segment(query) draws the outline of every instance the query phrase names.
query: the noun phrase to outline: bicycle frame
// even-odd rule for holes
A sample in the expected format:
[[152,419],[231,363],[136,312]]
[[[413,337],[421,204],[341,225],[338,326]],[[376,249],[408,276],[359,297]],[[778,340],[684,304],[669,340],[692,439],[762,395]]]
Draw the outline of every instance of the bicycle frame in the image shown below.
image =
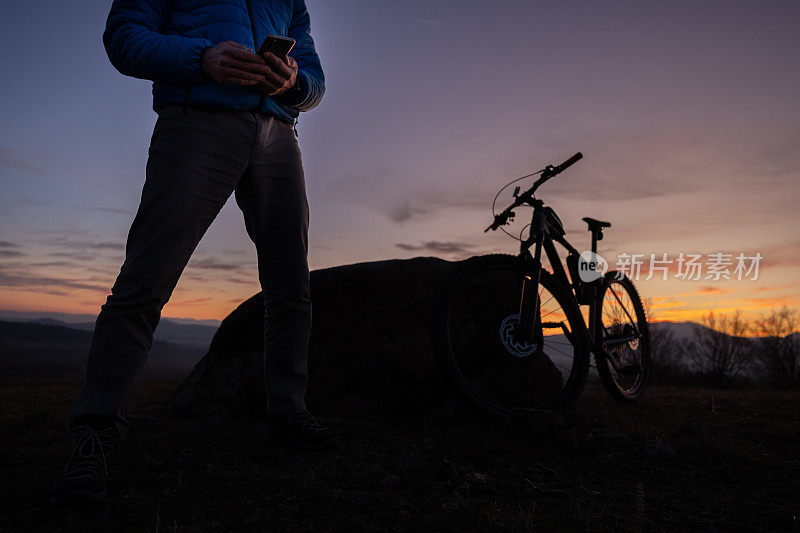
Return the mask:
[[[540,307],[538,287],[541,278],[542,264],[542,249],[547,256],[554,276],[566,286],[571,288],[571,295],[577,307],[589,305],[589,325],[584,322],[585,332],[592,352],[606,357],[619,372],[619,362],[604,349],[602,339],[606,344],[627,342],[640,336],[635,322],[626,309],[622,306],[634,327],[633,334],[623,335],[602,335],[602,322],[597,315],[598,296],[608,283],[603,276],[593,282],[583,282],[577,272],[577,261],[580,254],[564,237],[564,231],[560,221],[551,208],[545,208],[543,201],[533,197],[524,204],[533,207],[531,227],[528,238],[521,242],[519,258],[529,267],[530,274],[524,276],[520,293],[520,309],[517,327],[527,335],[533,334],[538,335],[538,329],[554,329],[560,326],[566,337],[576,333],[568,331],[563,323],[544,322],[538,324]],[[568,277],[554,243],[562,245],[568,252],[567,263],[570,273]],[[599,231],[592,231],[591,251],[596,254]],[[526,298],[534,298],[533,305],[526,305]],[[533,332],[528,331],[528,324],[533,326]],[[531,246],[535,248],[532,256],[530,250]]]

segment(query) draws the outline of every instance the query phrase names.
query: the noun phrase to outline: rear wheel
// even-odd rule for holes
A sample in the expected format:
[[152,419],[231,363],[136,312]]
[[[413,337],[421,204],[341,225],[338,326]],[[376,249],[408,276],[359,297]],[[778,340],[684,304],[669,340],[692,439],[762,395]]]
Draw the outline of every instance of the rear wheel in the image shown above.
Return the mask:
[[595,355],[597,370],[607,391],[616,399],[622,402],[632,402],[638,400],[644,393],[650,373],[650,346],[649,331],[645,311],[636,287],[629,278],[616,272],[608,272],[605,276],[605,286],[599,297],[597,307],[598,311],[597,324],[604,353]]
[[586,330],[579,309],[568,289],[542,269],[538,292],[540,304],[529,327],[519,326],[520,304],[523,286],[528,287],[525,302],[533,301],[528,270],[518,256],[494,254],[470,258],[458,267],[441,292],[434,312],[432,338],[439,364],[458,393],[481,411],[492,416],[506,417],[515,409],[534,409],[563,410],[573,403],[580,394],[588,374],[589,359]]

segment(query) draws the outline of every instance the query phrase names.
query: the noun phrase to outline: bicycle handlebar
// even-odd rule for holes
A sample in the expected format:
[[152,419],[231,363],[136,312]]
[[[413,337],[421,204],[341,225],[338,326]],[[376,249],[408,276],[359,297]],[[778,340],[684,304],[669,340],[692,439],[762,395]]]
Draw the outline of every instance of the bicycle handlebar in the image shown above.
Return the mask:
[[581,159],[583,156],[581,152],[578,152],[571,157],[567,160],[558,166],[558,173],[559,173],[565,170]]
[[578,161],[583,157],[582,153],[578,152],[568,159],[559,165],[555,166],[551,165],[546,166],[542,171],[541,177],[535,182],[531,188],[518,196],[512,204],[502,212],[495,216],[494,222],[487,228],[483,231],[496,230],[500,225],[505,225],[509,218],[514,216],[512,209],[521,205],[532,198],[534,192],[545,182],[559,174]]

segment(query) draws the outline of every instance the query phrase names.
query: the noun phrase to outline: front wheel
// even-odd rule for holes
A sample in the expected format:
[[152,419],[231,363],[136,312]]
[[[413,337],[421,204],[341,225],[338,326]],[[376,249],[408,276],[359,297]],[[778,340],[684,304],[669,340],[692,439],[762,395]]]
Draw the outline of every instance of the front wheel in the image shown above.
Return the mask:
[[597,370],[606,389],[614,399],[625,403],[637,401],[644,393],[650,375],[650,339],[646,314],[636,287],[628,277],[616,272],[608,272],[605,276],[605,283],[597,302],[596,331],[602,351],[595,354]]
[[[577,305],[569,290],[546,271],[542,270],[538,291],[531,290],[530,272],[520,257],[504,254],[491,254],[467,259],[458,267],[441,292],[434,311],[432,339],[438,362],[456,391],[480,411],[491,416],[508,417],[513,409],[544,409],[556,411],[564,410],[576,400],[585,384],[589,363],[587,333]],[[533,319],[524,325],[520,318],[521,310]],[[538,306],[532,296],[538,292]]]

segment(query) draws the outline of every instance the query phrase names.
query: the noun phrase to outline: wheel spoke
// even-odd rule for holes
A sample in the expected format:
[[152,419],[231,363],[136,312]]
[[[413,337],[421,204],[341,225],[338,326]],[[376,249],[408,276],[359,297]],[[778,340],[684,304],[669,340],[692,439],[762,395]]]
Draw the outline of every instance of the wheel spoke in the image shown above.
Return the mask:
[[[605,348],[607,357],[617,359],[621,371],[617,372],[606,357],[597,367],[606,387],[617,399],[636,400],[642,393],[649,361],[648,342],[646,336],[646,319],[641,301],[628,278],[610,280],[600,301],[600,310],[602,334],[601,342]],[[622,339],[605,343],[605,339]]]

